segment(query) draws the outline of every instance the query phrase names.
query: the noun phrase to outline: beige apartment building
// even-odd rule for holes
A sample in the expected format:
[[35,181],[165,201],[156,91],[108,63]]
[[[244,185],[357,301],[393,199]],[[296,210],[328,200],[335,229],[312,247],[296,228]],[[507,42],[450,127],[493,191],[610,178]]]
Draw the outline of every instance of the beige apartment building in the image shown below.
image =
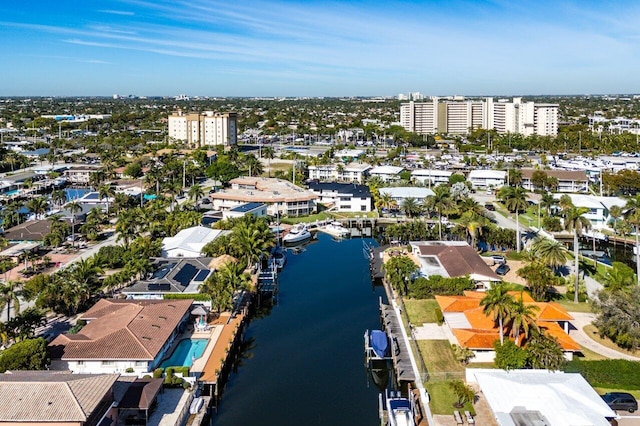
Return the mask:
[[511,133],[529,136],[534,134],[542,136],[556,136],[558,125],[558,104],[543,104],[531,102],[524,102],[518,97],[511,99],[500,99],[496,101],[492,98],[488,98],[472,100],[461,98],[450,98],[444,99],[433,97],[423,102],[409,102],[401,104],[400,117],[401,125],[408,131],[424,134],[442,133],[453,134],[468,134],[470,129],[480,128],[487,129],[493,129],[502,134]]
[[186,142],[193,147],[199,147],[220,145],[227,146],[231,146],[237,144],[237,114],[233,112],[222,113],[211,111],[206,111],[203,113],[185,113],[182,111],[177,111],[168,117],[168,128],[169,138],[180,141]]

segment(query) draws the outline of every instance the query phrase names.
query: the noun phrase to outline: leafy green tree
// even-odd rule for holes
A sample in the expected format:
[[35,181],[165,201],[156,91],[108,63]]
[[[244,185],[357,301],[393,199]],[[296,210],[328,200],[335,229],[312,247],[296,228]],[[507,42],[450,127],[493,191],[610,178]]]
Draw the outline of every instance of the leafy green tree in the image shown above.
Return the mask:
[[628,198],[625,206],[623,215],[627,222],[629,222],[634,228],[636,251],[639,255],[636,255],[636,275],[638,279],[638,284],[640,285],[640,213],[640,194],[635,195],[635,196]]
[[552,287],[556,285],[560,285],[565,281],[561,278],[556,276],[550,268],[541,261],[537,260],[530,263],[517,271],[517,275],[525,279],[530,292],[534,300],[539,301],[543,301],[547,300],[547,296]]
[[515,303],[514,297],[508,293],[507,287],[502,283],[495,283],[490,289],[486,291],[485,296],[481,299],[480,304],[483,308],[484,315],[492,314],[494,322],[497,321],[500,335],[500,344],[504,344],[504,321],[509,319]]
[[143,175],[142,168],[141,164],[138,161],[131,163],[125,167],[124,172],[123,170],[124,175],[128,176],[132,178],[136,179],[142,176]]
[[501,343],[497,340],[494,343],[495,357],[494,362],[497,367],[504,370],[521,369],[526,366],[529,358],[527,351],[517,345],[511,340],[507,340]]
[[621,262],[614,261],[611,268],[607,268],[605,275],[599,277],[599,281],[603,283],[607,290],[612,291],[628,290],[637,282],[637,278],[634,273],[633,269]]
[[574,302],[578,303],[578,290],[579,286],[577,281],[579,274],[579,246],[578,237],[582,235],[583,231],[591,228],[591,223],[584,215],[589,212],[589,209],[585,207],[570,207],[565,211],[564,226],[565,230],[573,233],[574,259],[575,277],[576,281],[575,285]]
[[216,180],[221,182],[222,186],[227,186],[230,181],[236,177],[240,176],[240,172],[237,166],[235,165],[225,157],[221,157],[207,167],[206,172],[207,177],[212,178]]
[[407,256],[394,256],[384,263],[383,267],[385,274],[385,278],[400,295],[406,295],[409,287],[408,283],[418,271],[418,266]]
[[26,207],[34,214],[36,218],[42,218],[46,212],[48,208],[48,201],[43,197],[37,197],[33,198],[27,202]]
[[594,300],[597,316],[594,324],[598,329],[601,336],[605,336],[609,338],[619,346],[631,350],[636,350],[640,349],[640,286],[635,285],[627,290],[614,290],[606,289],[598,293],[598,298]]
[[44,370],[49,363],[47,351],[47,343],[43,338],[36,339],[28,339],[17,343],[6,349],[0,353],[0,373],[17,370]]
[[465,404],[469,402],[474,403],[476,395],[475,391],[471,387],[467,385],[461,380],[455,380],[450,382],[449,381],[449,385],[455,395],[457,400],[454,406],[457,408],[461,408]]

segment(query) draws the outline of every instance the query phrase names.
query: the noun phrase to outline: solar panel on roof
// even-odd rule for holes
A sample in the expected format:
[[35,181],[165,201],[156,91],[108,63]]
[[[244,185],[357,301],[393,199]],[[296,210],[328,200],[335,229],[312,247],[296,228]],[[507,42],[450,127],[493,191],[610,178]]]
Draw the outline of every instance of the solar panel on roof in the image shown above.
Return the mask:
[[153,273],[152,279],[161,279],[165,277],[172,269],[175,265],[175,263],[169,263],[164,266]]
[[203,281],[206,279],[210,272],[210,270],[206,269],[199,271],[194,279],[194,281]]
[[192,280],[199,270],[194,266],[190,264],[185,264],[177,274],[175,275],[174,280],[180,283],[181,285],[186,287]]

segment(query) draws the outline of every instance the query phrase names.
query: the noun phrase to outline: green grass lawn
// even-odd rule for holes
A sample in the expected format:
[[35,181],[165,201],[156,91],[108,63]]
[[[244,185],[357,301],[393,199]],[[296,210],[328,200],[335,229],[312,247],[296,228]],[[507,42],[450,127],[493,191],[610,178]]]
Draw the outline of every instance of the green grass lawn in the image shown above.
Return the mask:
[[333,214],[325,212],[321,212],[313,215],[298,217],[291,217],[281,218],[281,223],[290,224],[303,223],[309,223],[314,222],[317,220],[321,221],[334,218]]
[[629,351],[619,347],[610,339],[606,337],[602,338],[600,336],[597,328],[592,324],[584,326],[583,330],[590,338],[597,342],[618,352],[629,355],[638,357],[640,354],[636,352]]
[[594,388],[598,394],[602,395],[609,392],[624,392],[629,393],[634,396],[635,399],[640,399],[640,390],[632,390],[622,389],[608,388],[594,387]]
[[417,342],[426,366],[430,374],[435,379],[444,373],[453,373],[457,378],[461,377],[460,373],[464,372],[465,367],[459,362],[455,358],[452,350],[449,341],[445,340],[418,340]]
[[461,412],[468,411],[475,415],[475,411],[471,403],[465,404],[463,408],[456,408],[452,405],[458,400],[449,385],[450,382],[446,381],[440,382],[430,382],[425,385],[426,388],[430,397],[430,407],[433,414],[444,415],[448,414],[453,415],[453,412],[457,410]]
[[581,351],[582,355],[574,354],[574,358],[575,356],[581,360],[588,361],[592,361],[603,360],[608,359],[608,358],[590,350],[586,348],[582,347]]
[[592,312],[592,305],[588,303],[582,302],[576,303],[572,301],[562,298],[554,301],[561,306],[568,312],[581,312],[588,313]]
[[435,299],[404,299],[404,303],[407,314],[411,323],[417,326],[426,323],[436,323],[437,321],[435,310],[439,307]]

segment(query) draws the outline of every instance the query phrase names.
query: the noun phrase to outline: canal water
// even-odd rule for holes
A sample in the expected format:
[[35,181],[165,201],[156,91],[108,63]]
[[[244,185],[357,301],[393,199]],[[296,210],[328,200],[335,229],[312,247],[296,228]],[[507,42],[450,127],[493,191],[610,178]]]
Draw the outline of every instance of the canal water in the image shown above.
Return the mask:
[[336,242],[330,236],[319,233],[317,239],[295,255],[289,249],[287,263],[280,276],[280,290],[276,304],[267,315],[252,319],[247,331],[247,339],[251,339],[251,346],[236,373],[232,374],[223,394],[218,413],[212,419],[213,425],[374,425],[378,424],[378,389],[368,378],[365,368],[363,335],[366,329],[380,329],[379,310],[379,298],[385,296],[382,287],[373,288],[369,275],[369,265],[363,254],[363,241],[372,244],[373,240],[352,239]]

